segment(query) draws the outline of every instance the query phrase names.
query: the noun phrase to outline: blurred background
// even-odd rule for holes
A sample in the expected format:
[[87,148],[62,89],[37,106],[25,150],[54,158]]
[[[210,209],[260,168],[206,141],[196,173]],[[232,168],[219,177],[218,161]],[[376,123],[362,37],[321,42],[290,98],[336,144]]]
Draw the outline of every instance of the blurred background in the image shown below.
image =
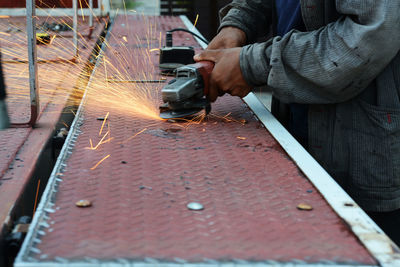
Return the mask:
[[[219,24],[218,11],[219,9],[231,1],[232,0],[110,0],[111,8],[116,9],[136,10],[138,13],[148,15],[186,15],[194,23],[197,13],[199,16],[197,26],[198,30],[209,40],[215,35]],[[36,5],[41,8],[68,7],[72,7],[72,0],[45,0],[47,1],[36,0]],[[25,0],[0,0],[0,6],[3,8],[25,8]],[[84,8],[88,6],[88,0],[79,0],[77,5],[84,7]],[[97,1],[93,0],[94,8],[97,8]]]
[[112,7],[115,9],[119,8],[123,9],[125,4],[126,9],[129,10],[133,9],[140,13],[148,15],[186,15],[193,23],[198,13],[199,17],[197,24],[198,29],[207,39],[211,40],[216,33],[219,23],[218,10],[231,1],[229,0],[182,0],[180,1],[174,0],[112,0]]

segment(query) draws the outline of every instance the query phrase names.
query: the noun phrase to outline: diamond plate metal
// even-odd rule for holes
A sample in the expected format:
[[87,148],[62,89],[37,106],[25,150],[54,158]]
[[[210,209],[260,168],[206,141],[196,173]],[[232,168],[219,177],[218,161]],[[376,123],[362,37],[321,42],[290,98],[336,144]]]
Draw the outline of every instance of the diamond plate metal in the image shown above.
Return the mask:
[[[44,219],[50,226],[34,233],[32,237],[40,239],[40,243],[31,244],[23,259],[39,265],[61,262],[72,263],[97,263],[123,260],[120,264],[159,262],[188,263],[216,263],[229,262],[241,264],[278,262],[355,264],[376,265],[376,262],[305,177],[269,133],[265,130],[245,104],[238,98],[227,96],[220,98],[214,105],[210,118],[198,124],[176,123],[148,119],[107,106],[99,105],[96,95],[89,92],[80,116],[79,133],[63,163],[62,180],[56,185],[57,191],[48,195],[54,212],[48,213]],[[118,50],[120,39],[127,33],[127,25],[132,25],[130,30],[138,36],[147,36],[149,22],[156,26],[156,31],[164,31],[174,27],[183,27],[179,18],[163,17],[120,16],[116,18],[109,43],[116,50],[107,50],[106,58],[135,78],[139,69],[157,76],[157,55],[148,55],[152,63],[138,59],[118,66],[120,53],[127,53],[133,57],[157,46],[157,40],[138,39]],[[96,120],[107,113],[110,132],[113,140],[100,146],[97,150],[87,149],[91,138],[97,138],[103,121]],[[181,34],[174,37],[175,43],[197,46],[193,39]],[[162,85],[152,85],[152,100],[156,105],[160,100],[158,93]],[[81,199],[86,199],[92,202],[91,208],[79,209],[74,203]],[[200,202],[205,208],[200,211],[187,210],[187,204],[191,202]],[[303,211],[296,208],[301,202],[313,206],[313,211]],[[94,169],[92,167],[107,155],[111,155]]]

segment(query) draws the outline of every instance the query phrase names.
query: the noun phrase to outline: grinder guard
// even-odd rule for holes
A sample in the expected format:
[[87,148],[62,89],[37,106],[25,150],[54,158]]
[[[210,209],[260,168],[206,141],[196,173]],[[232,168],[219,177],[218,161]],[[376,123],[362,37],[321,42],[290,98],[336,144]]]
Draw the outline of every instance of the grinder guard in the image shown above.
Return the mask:
[[204,109],[207,115],[210,112],[211,106],[207,97],[209,90],[209,77],[215,64],[210,61],[202,61],[197,63],[188,65],[181,67],[176,70],[176,78],[170,81],[162,90],[162,99],[165,104],[160,107],[160,117],[164,119],[183,118],[197,113]]

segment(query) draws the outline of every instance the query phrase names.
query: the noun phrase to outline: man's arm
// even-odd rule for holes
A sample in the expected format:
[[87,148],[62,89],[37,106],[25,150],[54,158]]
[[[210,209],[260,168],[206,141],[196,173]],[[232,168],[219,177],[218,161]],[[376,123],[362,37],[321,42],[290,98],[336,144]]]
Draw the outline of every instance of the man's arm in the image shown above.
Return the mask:
[[282,37],[276,37],[265,43],[254,44],[243,47],[240,54],[240,67],[245,81],[251,86],[255,86],[268,84],[279,99],[286,102],[309,103],[337,103],[351,99],[361,92],[390,62],[400,50],[400,1],[386,0],[336,0],[337,11],[343,15],[339,20],[315,31],[309,32],[303,32],[292,31]]
[[[226,6],[220,11],[221,21],[217,36],[208,44],[207,50],[194,58],[197,61],[206,60],[210,60],[216,63],[210,78],[210,91],[208,97],[211,101],[215,101],[218,96],[222,96],[225,92],[242,97],[246,95],[251,89],[244,80],[240,70],[239,61],[240,47],[255,40],[258,35],[265,34],[270,27],[273,4],[275,0],[233,0],[230,4]],[[225,51],[224,56],[219,56],[219,51]],[[224,84],[225,88],[221,88],[220,84]],[[230,72],[231,76],[223,75]],[[213,53],[207,56],[203,53]]]
[[260,35],[264,36],[269,29],[271,21],[272,10],[274,6],[274,0],[234,0],[222,9],[220,13],[221,19],[221,23],[218,32],[219,32],[226,27],[231,27],[239,29],[245,33],[246,37],[247,43],[251,43],[255,42],[257,37]]

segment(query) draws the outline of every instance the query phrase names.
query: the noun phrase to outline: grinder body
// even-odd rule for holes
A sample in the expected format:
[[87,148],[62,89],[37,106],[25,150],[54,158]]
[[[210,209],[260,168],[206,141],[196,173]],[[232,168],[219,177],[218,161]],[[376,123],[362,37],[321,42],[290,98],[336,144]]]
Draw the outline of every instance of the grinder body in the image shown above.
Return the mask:
[[160,117],[166,119],[179,118],[183,118],[197,113],[204,109],[205,109],[207,115],[210,112],[211,106],[207,97],[209,90],[209,78],[214,66],[214,63],[210,61],[201,61],[194,64],[186,65],[176,69],[176,77],[172,80],[161,90],[162,98],[164,105],[160,106]]

